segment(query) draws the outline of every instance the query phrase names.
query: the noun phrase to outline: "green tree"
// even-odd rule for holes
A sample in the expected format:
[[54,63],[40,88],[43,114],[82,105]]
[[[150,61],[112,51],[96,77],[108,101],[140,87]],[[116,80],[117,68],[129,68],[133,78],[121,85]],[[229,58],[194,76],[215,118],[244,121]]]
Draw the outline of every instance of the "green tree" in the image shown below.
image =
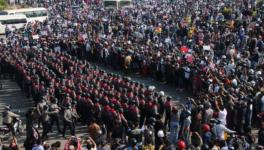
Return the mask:
[[6,0],[0,0],[0,10],[4,10],[7,6],[7,4]]

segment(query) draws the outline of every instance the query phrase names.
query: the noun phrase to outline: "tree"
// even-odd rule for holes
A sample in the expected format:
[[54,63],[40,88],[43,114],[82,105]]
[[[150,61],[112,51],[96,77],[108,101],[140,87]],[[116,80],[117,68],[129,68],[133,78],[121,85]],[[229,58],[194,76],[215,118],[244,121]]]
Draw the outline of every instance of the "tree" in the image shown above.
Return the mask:
[[4,10],[7,6],[7,4],[6,0],[0,0],[0,10]]

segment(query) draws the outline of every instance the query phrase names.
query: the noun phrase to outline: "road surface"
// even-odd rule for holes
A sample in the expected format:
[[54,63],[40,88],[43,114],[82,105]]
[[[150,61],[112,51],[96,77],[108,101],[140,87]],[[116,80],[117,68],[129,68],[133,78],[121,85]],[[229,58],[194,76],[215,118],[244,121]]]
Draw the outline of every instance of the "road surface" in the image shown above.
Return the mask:
[[[0,112],[2,113],[4,109],[4,106],[9,105],[11,105],[14,112],[18,112],[19,110],[19,115],[21,115],[21,120],[22,118],[23,123],[25,123],[25,114],[29,108],[34,106],[32,99],[28,99],[23,92],[18,86],[16,83],[10,80],[1,80],[3,87],[0,91]],[[171,96],[179,102],[180,101],[182,102],[188,94],[188,93],[184,92],[178,93],[180,92],[176,92],[175,88],[173,88],[169,86],[152,80],[153,79],[147,78],[142,78],[136,75],[131,75],[128,77],[130,77],[135,81],[137,81],[145,84],[146,85],[154,85],[159,91],[161,90],[165,92],[167,94]],[[58,134],[56,129],[54,125],[54,132],[48,134],[49,138],[46,142],[50,144],[55,143],[53,142],[60,141],[63,146],[66,140],[61,136],[63,135]],[[77,137],[85,137],[87,133],[87,126],[77,125],[76,132],[77,133]],[[18,142],[20,145],[23,150],[23,143],[25,139],[25,134],[22,134],[17,137]],[[101,66],[98,67],[109,72],[110,72],[118,74],[122,74],[121,72],[117,72]],[[2,115],[0,115],[0,123],[2,123]],[[7,140],[3,142],[8,145],[8,140]],[[8,137],[2,137],[5,139]],[[62,124],[61,127],[62,129]]]

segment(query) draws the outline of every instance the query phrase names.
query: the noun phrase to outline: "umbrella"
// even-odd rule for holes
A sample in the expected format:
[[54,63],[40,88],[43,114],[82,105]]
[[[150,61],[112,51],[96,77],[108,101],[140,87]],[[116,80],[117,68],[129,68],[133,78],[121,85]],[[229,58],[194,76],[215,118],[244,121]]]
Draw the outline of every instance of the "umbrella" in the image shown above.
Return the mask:
[[183,45],[180,49],[181,52],[183,53],[187,53],[189,49],[188,47],[184,46]]

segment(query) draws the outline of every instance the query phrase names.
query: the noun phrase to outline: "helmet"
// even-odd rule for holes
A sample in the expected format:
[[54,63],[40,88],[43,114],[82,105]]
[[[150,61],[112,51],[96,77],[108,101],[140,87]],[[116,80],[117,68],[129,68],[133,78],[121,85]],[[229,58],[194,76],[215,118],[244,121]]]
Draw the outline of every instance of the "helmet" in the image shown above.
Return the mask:
[[65,108],[68,109],[72,108],[71,107],[71,105],[70,104],[66,104]]
[[160,95],[163,96],[165,95],[164,91],[160,91]]
[[151,124],[155,124],[156,120],[154,117],[150,117],[149,120],[150,125]]
[[210,131],[210,126],[208,124],[204,124],[202,127],[203,132],[207,132]]
[[159,138],[163,138],[165,135],[163,130],[159,130],[157,134],[157,135]]
[[262,72],[261,71],[257,71],[256,74],[257,76],[262,74]]
[[7,105],[3,108],[5,108],[5,110],[11,110],[11,106],[9,105]]
[[250,75],[254,74],[254,70],[253,69],[249,69],[249,74],[252,74]]
[[148,136],[152,136],[153,134],[154,133],[150,130],[145,130],[145,135]]
[[177,143],[178,149],[180,150],[184,150],[186,147],[186,145],[184,141],[183,140],[179,140]]
[[238,83],[236,79],[233,79],[232,81],[232,85],[235,87],[237,87]]
[[137,140],[134,138],[132,138],[131,141],[131,145],[133,146],[137,144]]

